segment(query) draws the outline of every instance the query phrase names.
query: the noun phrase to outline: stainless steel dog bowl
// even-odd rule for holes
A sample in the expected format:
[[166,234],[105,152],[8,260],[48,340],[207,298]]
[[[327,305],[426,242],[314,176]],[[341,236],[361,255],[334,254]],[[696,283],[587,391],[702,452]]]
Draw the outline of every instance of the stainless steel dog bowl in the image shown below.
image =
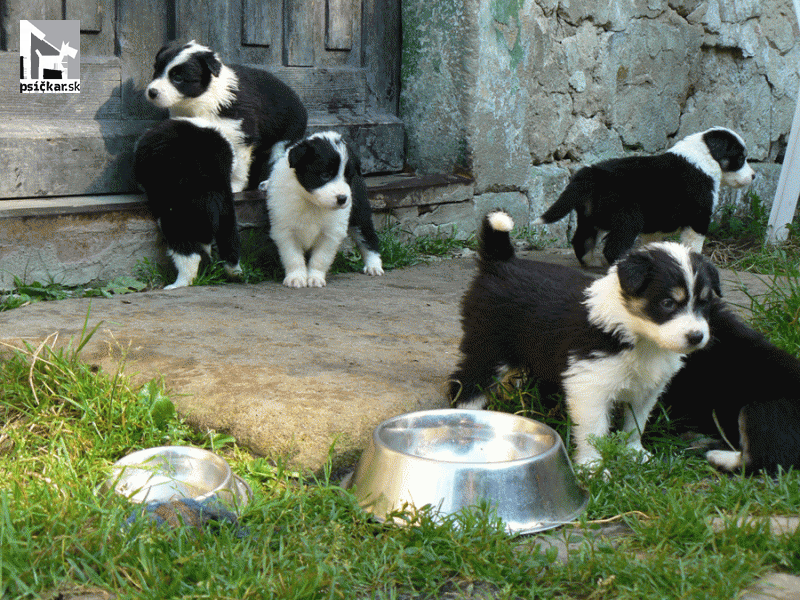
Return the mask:
[[553,429],[537,421],[505,413],[477,410],[448,409],[415,412],[388,419],[376,428],[347,486],[352,488],[361,506],[383,521],[388,514],[409,505],[418,508],[430,504],[442,515],[452,514],[466,507],[475,506],[483,500],[490,502],[511,533],[531,533],[550,529],[574,520],[588,504],[588,494],[579,487],[561,438]]
[[200,502],[217,500],[236,510],[246,505],[252,494],[248,485],[233,473],[225,460],[212,452],[199,448],[179,446],[163,446],[136,451],[122,458],[112,465],[112,472],[103,487],[127,498],[134,503],[145,503],[189,498]]

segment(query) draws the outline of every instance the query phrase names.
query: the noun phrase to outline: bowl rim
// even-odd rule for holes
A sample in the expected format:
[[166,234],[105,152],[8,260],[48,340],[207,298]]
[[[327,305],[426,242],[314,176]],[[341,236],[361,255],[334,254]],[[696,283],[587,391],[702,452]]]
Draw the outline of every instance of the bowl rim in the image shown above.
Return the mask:
[[[545,459],[565,446],[561,436],[550,426],[540,421],[519,415],[497,411],[477,409],[447,408],[445,409],[430,409],[410,412],[388,418],[379,424],[373,429],[372,436],[374,451],[388,452],[415,460],[439,464],[448,464],[464,466],[477,466],[485,469],[497,464],[497,468],[505,467],[517,463],[528,463],[533,459]],[[464,461],[448,460],[417,455],[390,447],[380,439],[380,434],[384,427],[395,421],[412,416],[425,416],[434,414],[447,416],[457,414],[487,414],[507,420],[521,420],[542,429],[553,437],[554,443],[544,451],[533,455],[506,460],[492,461]]]
[[[235,475],[228,462],[221,456],[207,449],[194,446],[165,445],[140,449],[127,454],[116,461],[110,466],[110,473],[103,485],[107,490],[124,497],[131,502],[138,504],[145,504],[152,501],[147,499],[147,495],[141,500],[134,500],[135,495],[127,496],[118,489],[123,480],[126,469],[149,470],[146,462],[158,456],[171,453],[185,457],[194,454],[198,454],[202,456],[193,456],[198,460],[207,460],[211,459],[221,464],[224,469],[224,476],[219,484],[209,487],[207,491],[191,498],[198,501],[202,502],[227,489],[238,492],[241,488],[237,480],[241,478]],[[154,475],[160,470],[155,464],[152,469]],[[141,489],[149,486],[143,485]],[[248,489],[249,485],[244,482]]]

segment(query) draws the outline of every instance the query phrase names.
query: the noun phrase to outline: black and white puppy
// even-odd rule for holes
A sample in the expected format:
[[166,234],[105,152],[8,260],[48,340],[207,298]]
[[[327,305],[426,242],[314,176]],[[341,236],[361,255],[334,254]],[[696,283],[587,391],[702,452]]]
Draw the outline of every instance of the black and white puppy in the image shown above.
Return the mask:
[[364,272],[370,275],[383,275],[378,236],[375,231],[365,183],[361,173],[358,159],[341,135],[332,130],[314,134],[287,148],[281,145],[276,146],[270,177],[259,186],[267,191],[267,205],[270,223],[270,234],[276,245],[285,271],[284,285],[294,288],[325,286],[327,272],[343,240],[349,231],[364,260]]
[[234,170],[237,158],[229,140],[214,122],[203,119],[178,117],[160,122],[142,136],[135,145],[134,176],[146,193],[148,206],[157,219],[167,245],[168,253],[179,272],[176,281],[164,289],[171,289],[190,285],[197,274],[202,254],[211,255],[211,242],[215,242],[229,276],[236,277],[242,272],[239,264],[240,242],[231,187],[231,174]]
[[273,145],[282,141],[294,142],[302,138],[305,133],[307,122],[307,112],[298,95],[285,83],[269,72],[240,65],[225,65],[210,48],[192,41],[187,44],[173,43],[162,48],[156,55],[153,80],[146,86],[145,95],[150,102],[159,107],[169,109],[171,116],[199,117],[218,122],[235,149],[238,159],[232,178],[232,188],[234,192],[255,187],[265,178]]
[[636,156],[607,160],[578,170],[555,203],[535,223],[548,224],[558,221],[573,210],[577,211],[577,226],[571,243],[581,265],[595,262],[594,249],[600,240],[604,239],[603,255],[608,264],[612,264],[634,245],[638,236],[644,234],[644,242],[662,239],[664,235],[681,230],[681,242],[700,253],[718,198],[720,184],[733,187],[744,187],[751,183],[755,174],[746,159],[746,146],[741,137],[730,129],[717,127],[685,137],[665,153],[653,156]]
[[568,267],[517,258],[509,234],[514,224],[508,214],[499,210],[485,216],[480,235],[478,273],[462,301],[463,337],[460,346],[463,358],[450,378],[449,395],[452,403],[463,408],[483,408],[487,402],[484,395],[508,369],[519,370],[531,378],[561,386],[572,419],[577,464],[591,464],[600,458],[595,448],[589,442],[590,437],[609,434],[613,406],[618,403],[626,405],[623,431],[630,432],[629,443],[643,453],[640,436],[649,415],[666,384],[681,367],[684,355],[704,347],[709,339],[708,313],[720,292],[719,274],[708,260],[675,242],[656,242],[631,252],[611,267],[606,275],[597,280]]
[[774,474],[779,467],[800,469],[800,360],[771,343],[765,336],[755,330],[726,306],[714,305],[710,315],[711,340],[707,346],[689,356],[684,367],[670,383],[661,400],[677,427],[687,426],[697,432],[717,437],[721,434],[739,450],[712,449],[705,454],[710,463],[723,470],[765,471]]

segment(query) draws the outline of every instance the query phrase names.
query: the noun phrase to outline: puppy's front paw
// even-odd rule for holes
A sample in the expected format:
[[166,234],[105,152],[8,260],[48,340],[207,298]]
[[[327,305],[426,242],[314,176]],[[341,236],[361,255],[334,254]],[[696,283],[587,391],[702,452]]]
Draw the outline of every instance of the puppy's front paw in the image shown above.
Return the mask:
[[633,442],[628,445],[628,448],[637,454],[640,461],[643,462],[648,462],[653,459],[654,455],[649,451],[644,448],[640,442]]
[[288,273],[283,281],[283,285],[292,288],[302,288],[307,286],[307,275],[305,271],[294,271],[289,273]]
[[378,264],[379,265],[371,265],[365,266],[363,272],[371,276],[383,276],[384,272],[382,265]]
[[307,281],[308,287],[322,287],[326,286],[325,273],[318,271],[311,270],[308,274]]
[[243,276],[243,271],[239,263],[233,265],[226,263],[224,267],[226,274],[230,279],[241,280]]
[[738,451],[716,450],[709,450],[705,455],[708,462],[717,468],[727,471],[735,471],[743,466],[743,462],[742,453]]
[[573,461],[575,465],[584,467],[591,471],[595,471],[598,470],[602,462],[600,454],[593,448],[591,448],[584,450],[578,450],[576,453]]

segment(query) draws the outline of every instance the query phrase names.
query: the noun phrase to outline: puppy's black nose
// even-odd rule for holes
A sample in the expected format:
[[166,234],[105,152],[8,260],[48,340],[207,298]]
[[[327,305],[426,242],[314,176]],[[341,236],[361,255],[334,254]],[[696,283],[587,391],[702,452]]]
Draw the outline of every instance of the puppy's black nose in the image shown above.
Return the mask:
[[344,205],[347,201],[347,195],[337,195],[336,200],[338,205],[340,206],[344,206]]
[[158,96],[158,92],[156,89],[152,88],[150,88],[147,92],[149,98],[154,99]]
[[689,345],[693,346],[697,346],[703,342],[706,336],[700,331],[694,331],[687,334],[687,341]]

